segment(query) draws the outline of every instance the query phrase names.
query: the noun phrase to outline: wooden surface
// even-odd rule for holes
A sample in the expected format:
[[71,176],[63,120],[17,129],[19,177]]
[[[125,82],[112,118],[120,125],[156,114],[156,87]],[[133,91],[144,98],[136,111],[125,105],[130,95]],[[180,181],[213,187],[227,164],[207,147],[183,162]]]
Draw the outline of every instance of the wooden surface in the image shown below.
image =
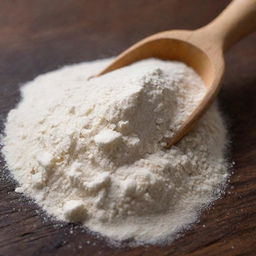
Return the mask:
[[[226,56],[227,67],[220,97],[220,103],[227,120],[232,143],[230,147],[229,162],[235,162],[230,184],[224,197],[216,201],[215,205],[203,213],[198,224],[169,246],[152,246],[133,248],[113,248],[102,239],[84,232],[80,227],[67,224],[60,226],[54,221],[46,220],[39,214],[37,206],[14,192],[15,183],[5,176],[4,163],[1,158],[0,201],[0,256],[83,255],[101,255],[150,256],[163,255],[179,256],[183,255],[198,256],[256,256],[256,86],[256,35],[252,35],[232,49]],[[67,64],[115,55],[138,40],[158,31],[177,28],[193,29],[208,22],[227,5],[229,1],[205,0],[79,0],[8,0],[0,0],[0,102],[1,132],[3,128],[3,120],[19,99],[19,86],[24,82],[32,79],[39,74]]]

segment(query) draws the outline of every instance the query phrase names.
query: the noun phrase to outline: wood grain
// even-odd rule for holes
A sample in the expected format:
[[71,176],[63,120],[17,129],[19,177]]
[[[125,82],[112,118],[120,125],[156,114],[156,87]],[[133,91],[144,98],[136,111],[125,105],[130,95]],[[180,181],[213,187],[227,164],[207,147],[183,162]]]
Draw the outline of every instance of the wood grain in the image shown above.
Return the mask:
[[[226,57],[226,71],[220,96],[220,104],[228,123],[231,140],[229,159],[235,162],[231,179],[226,195],[221,199],[217,200],[211,208],[203,212],[199,222],[169,246],[152,246],[133,248],[126,247],[124,243],[122,248],[113,248],[103,239],[90,234],[78,226],[67,224],[60,224],[53,220],[44,219],[37,206],[14,192],[15,183],[4,175],[9,171],[4,169],[4,160],[0,158],[1,171],[0,188],[0,256],[20,256],[65,255],[146,256],[164,255],[181,256],[256,256],[256,97],[256,60],[255,55],[256,36],[253,35],[234,47]],[[229,1],[203,0],[110,0],[82,0],[78,1],[66,0],[8,0],[0,0],[0,128],[3,132],[3,121],[9,111],[19,100],[19,86],[24,82],[32,79],[37,75],[67,64],[115,55],[143,37],[161,31],[176,28],[194,29],[208,22],[227,5]]]

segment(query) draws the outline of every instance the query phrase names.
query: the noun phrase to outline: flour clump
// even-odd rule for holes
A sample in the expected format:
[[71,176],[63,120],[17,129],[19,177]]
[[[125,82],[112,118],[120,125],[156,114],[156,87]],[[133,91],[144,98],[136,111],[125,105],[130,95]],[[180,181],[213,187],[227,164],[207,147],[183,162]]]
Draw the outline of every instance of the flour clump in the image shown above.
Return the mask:
[[173,240],[176,234],[195,221],[201,209],[218,197],[228,177],[227,166],[224,157],[226,141],[226,131],[221,117],[215,104],[208,110],[192,131],[176,145],[167,150],[164,146],[163,139],[171,137],[197,105],[205,94],[206,90],[202,80],[191,68],[179,62],[150,59],[144,60],[97,78],[87,79],[105,67],[112,59],[108,59],[68,66],[39,76],[22,87],[22,99],[16,108],[9,112],[3,140],[3,152],[9,169],[19,184],[16,192],[21,192],[34,199],[49,214],[63,220],[82,223],[92,230],[116,240],[133,239],[137,242],[156,243],[167,239]]

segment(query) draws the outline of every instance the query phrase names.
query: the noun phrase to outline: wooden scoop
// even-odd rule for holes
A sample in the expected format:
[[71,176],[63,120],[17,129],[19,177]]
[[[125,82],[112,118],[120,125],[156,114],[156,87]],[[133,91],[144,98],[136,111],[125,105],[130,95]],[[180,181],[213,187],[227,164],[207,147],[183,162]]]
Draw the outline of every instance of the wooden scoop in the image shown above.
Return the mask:
[[172,138],[166,138],[167,148],[176,143],[184,136],[188,133],[196,122],[208,108],[216,96],[220,88],[220,84],[224,70],[224,62],[223,53],[242,38],[251,33],[256,29],[256,0],[234,0],[217,18],[207,25],[194,31],[184,30],[176,30],[161,32],[148,37],[135,44],[121,54],[106,68],[97,76],[102,75],[140,60],[153,57],[165,60],[175,60],[183,62],[192,67],[202,78],[207,88],[207,92],[203,99]]

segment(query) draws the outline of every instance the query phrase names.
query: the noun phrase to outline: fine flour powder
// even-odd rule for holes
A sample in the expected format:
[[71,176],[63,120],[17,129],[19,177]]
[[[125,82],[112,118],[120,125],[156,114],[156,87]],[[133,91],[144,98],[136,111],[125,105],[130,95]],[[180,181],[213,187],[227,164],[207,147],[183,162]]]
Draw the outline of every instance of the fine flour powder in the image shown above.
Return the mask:
[[185,229],[196,220],[200,211],[220,195],[228,176],[224,153],[226,142],[226,131],[221,117],[215,103],[204,115],[191,132],[176,145],[167,150],[162,139],[171,137],[205,94],[204,84],[196,73],[183,63],[150,59],[144,60],[97,78],[86,79],[96,74],[109,63],[111,59],[97,61],[72,65],[39,76],[22,87],[22,99],[16,108],[10,111],[7,119],[3,141],[3,152],[8,168],[19,183],[16,192],[23,193],[33,199],[50,215],[62,220],[73,222],[81,222],[91,230],[98,232],[114,240],[132,239],[137,242],[154,243],[174,239],[176,234]]

